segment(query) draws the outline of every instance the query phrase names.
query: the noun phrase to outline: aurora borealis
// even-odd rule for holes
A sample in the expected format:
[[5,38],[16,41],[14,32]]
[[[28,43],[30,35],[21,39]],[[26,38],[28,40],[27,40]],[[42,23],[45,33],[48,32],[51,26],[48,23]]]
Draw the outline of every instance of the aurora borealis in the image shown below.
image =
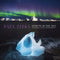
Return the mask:
[[50,18],[53,18],[60,19],[60,0],[48,0],[50,1],[46,0],[47,1],[43,0],[0,0],[0,17],[9,17],[13,16],[16,17],[20,17],[22,15],[31,17],[35,16],[33,17],[39,17],[48,18],[46,17]]
[[16,11],[18,12],[14,11],[12,12],[0,12],[0,17],[7,17],[14,16],[19,17],[17,16],[23,15],[31,17],[33,16],[36,17],[48,17],[49,16],[53,18],[60,18],[60,14],[50,13],[50,14],[43,12],[45,13],[31,11]]

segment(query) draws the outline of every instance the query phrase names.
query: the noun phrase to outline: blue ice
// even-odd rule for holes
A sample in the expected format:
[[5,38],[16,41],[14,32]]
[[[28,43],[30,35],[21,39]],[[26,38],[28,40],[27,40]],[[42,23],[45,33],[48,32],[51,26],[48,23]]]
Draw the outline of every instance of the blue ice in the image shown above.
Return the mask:
[[42,46],[41,45],[42,43],[40,39],[37,43],[34,38],[35,34],[34,32],[31,32],[27,34],[18,42],[16,49],[17,51],[21,53],[21,55],[26,56],[39,56],[43,54],[44,54],[45,48]]

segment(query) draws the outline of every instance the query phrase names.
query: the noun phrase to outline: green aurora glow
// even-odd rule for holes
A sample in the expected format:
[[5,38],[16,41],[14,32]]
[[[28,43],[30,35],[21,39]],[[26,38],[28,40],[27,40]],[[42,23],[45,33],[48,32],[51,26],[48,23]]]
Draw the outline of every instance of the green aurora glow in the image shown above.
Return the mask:
[[38,17],[48,17],[49,16],[53,18],[58,18],[59,19],[60,18],[60,14],[58,13],[53,13],[47,14],[49,13],[43,12],[44,13],[40,12],[30,11],[13,11],[11,12],[0,12],[0,17],[7,17],[14,16],[18,16],[23,15],[31,17],[33,16]]

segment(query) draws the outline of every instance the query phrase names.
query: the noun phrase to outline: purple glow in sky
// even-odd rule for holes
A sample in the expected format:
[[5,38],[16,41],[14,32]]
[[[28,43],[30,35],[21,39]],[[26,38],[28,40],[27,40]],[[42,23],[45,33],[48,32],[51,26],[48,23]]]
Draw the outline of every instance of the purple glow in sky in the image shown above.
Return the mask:
[[15,10],[30,10],[31,12],[31,10],[44,12],[53,13],[51,12],[56,13],[60,13],[60,0],[0,0],[0,10],[6,10],[10,11]]

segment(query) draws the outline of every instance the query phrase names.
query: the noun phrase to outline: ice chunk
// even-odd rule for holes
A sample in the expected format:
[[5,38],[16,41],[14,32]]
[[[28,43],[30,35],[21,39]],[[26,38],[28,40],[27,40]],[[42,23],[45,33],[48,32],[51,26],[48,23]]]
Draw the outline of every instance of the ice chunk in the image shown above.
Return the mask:
[[18,51],[24,56],[39,56],[43,54],[45,49],[43,46],[39,46],[42,44],[41,40],[37,41],[39,42],[37,43],[34,38],[35,34],[34,32],[31,32],[27,34],[18,42],[16,49]]

